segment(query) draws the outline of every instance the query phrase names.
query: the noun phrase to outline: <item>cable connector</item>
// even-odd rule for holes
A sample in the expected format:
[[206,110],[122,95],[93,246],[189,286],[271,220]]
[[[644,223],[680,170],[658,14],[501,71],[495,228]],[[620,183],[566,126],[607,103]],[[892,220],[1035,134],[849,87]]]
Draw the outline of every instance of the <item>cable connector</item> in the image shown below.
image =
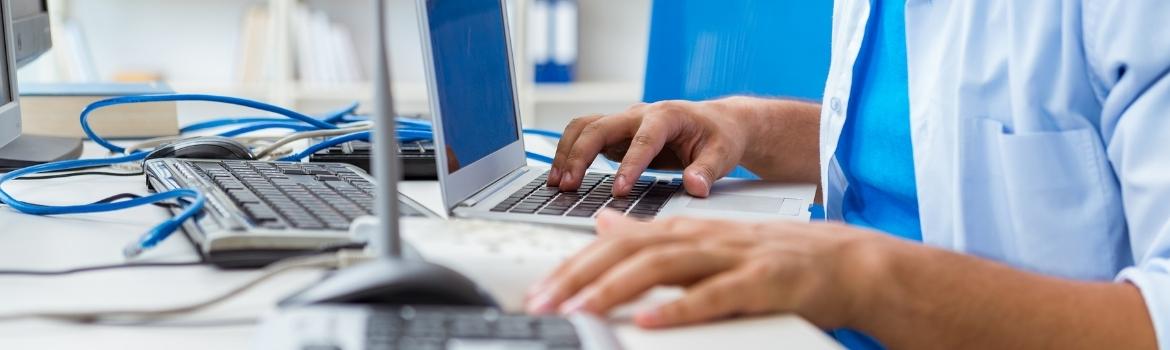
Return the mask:
[[337,268],[346,268],[364,263],[370,261],[374,260],[378,257],[364,249],[345,249],[337,252]]

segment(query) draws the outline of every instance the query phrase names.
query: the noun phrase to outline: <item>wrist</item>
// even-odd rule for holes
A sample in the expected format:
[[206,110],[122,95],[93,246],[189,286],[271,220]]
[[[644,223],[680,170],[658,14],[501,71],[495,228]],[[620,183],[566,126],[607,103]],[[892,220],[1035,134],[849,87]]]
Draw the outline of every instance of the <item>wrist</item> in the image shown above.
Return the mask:
[[836,280],[840,289],[838,297],[841,302],[843,327],[862,329],[874,318],[881,319],[884,312],[880,308],[890,302],[888,296],[898,294],[898,277],[896,273],[902,255],[897,254],[899,246],[907,243],[877,233],[851,228],[858,231],[856,237],[847,238],[838,251],[840,264],[836,272]]
[[732,128],[745,145],[743,162],[749,163],[759,158],[763,143],[758,140],[767,140],[766,134],[776,125],[767,121],[765,117],[769,104],[782,103],[786,101],[743,96],[733,96],[711,101],[720,110],[722,115],[732,124]]
[[819,182],[819,158],[819,126],[820,108],[818,104],[803,101],[793,100],[738,96],[712,101],[731,124],[739,139],[744,141],[744,148],[740,163],[763,178],[778,181],[801,182]]

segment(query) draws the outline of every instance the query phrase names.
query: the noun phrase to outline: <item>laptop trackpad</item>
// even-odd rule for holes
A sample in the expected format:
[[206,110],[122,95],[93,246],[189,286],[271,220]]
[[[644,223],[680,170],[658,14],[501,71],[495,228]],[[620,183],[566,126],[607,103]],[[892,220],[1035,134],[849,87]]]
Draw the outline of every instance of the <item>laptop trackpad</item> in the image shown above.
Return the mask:
[[[734,194],[723,194],[717,193],[712,196],[707,198],[694,198],[690,200],[686,207],[691,209],[714,210],[722,210],[768,214],[783,212],[782,215],[796,215],[800,202],[799,200],[787,198]],[[784,205],[787,201],[788,205]]]
[[709,197],[705,198],[698,198],[679,193],[663,210],[665,216],[678,215],[696,217],[753,219],[783,219],[807,220],[809,204],[815,192],[815,185],[797,185],[739,180],[723,180],[716,183]]

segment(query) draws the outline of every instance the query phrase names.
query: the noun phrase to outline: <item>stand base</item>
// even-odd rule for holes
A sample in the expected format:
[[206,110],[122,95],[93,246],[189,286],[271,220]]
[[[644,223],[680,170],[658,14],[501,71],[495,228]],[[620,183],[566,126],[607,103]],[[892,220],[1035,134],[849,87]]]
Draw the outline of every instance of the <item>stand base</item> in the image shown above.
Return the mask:
[[83,146],[80,138],[33,135],[23,134],[13,141],[0,147],[0,172],[50,162],[77,158],[81,155]]
[[473,282],[459,273],[441,266],[419,261],[386,258],[382,258],[338,271],[318,283],[283,300],[278,304],[283,307],[300,306],[324,303],[390,305],[432,305],[496,307],[496,302]]

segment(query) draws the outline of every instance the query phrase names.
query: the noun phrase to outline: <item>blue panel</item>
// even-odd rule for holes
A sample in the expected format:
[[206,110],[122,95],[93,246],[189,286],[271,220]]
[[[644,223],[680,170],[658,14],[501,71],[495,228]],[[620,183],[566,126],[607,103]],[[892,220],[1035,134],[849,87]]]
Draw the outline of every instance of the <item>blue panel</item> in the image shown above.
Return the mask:
[[667,0],[654,2],[646,77],[644,101],[651,102],[669,99],[701,100],[736,94],[794,97],[817,100],[821,98],[829,64],[832,0]]
[[[820,101],[828,71],[831,37],[832,0],[664,0],[654,2],[643,101],[648,102],[675,99],[702,100],[734,95],[747,95],[801,98]],[[733,177],[755,177],[741,167],[732,173]]]

